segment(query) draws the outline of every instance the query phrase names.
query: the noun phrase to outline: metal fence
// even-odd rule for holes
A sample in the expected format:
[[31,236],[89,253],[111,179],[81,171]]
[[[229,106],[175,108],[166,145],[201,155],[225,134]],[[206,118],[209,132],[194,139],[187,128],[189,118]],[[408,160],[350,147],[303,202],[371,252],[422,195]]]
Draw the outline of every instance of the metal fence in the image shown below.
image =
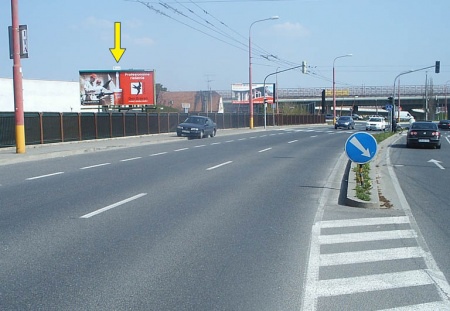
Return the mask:
[[[38,113],[27,112],[24,116],[26,145],[100,139],[107,138],[176,132],[177,125],[186,119],[189,114],[179,113],[153,113],[131,112],[89,113],[52,113],[48,112]],[[287,115],[279,114],[274,116],[268,116],[266,122],[267,126],[280,125],[278,126],[288,125],[324,123],[324,115]],[[223,113],[198,114],[208,116],[216,122],[218,129],[240,128],[249,127],[249,114]],[[0,113],[0,148],[5,147],[15,146],[15,116],[13,112]],[[264,115],[254,114],[254,127],[264,126]]]

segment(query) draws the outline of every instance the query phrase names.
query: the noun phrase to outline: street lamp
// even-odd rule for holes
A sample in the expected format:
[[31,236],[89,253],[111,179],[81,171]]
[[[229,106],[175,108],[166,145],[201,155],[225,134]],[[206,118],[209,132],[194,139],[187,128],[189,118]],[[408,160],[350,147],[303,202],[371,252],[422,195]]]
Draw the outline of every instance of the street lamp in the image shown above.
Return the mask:
[[274,75],[278,75],[278,73],[282,73],[283,72],[288,71],[299,68],[304,66],[303,64],[301,65],[289,68],[284,70],[278,71],[278,67],[276,72],[268,74],[265,78],[264,80],[263,89],[264,107],[264,129],[266,129],[266,119],[267,115],[266,96],[266,79],[270,76]]
[[[396,81],[400,76],[411,73],[417,71],[415,70],[407,70],[409,71],[405,71],[397,75],[394,80],[393,92],[392,99],[392,107],[391,126],[391,130],[393,133],[396,129],[393,126],[393,121],[395,117],[395,89]],[[399,118],[400,116],[400,111],[399,113]],[[399,91],[400,93],[400,90]]]
[[445,119],[448,119],[449,115],[448,117],[448,112],[447,97],[447,86],[450,81],[450,80],[449,80],[445,82]]
[[335,81],[335,63],[337,59],[345,57],[350,57],[354,54],[345,54],[347,55],[342,55],[335,58],[333,62],[333,124],[337,123],[336,122],[336,98]]
[[249,95],[250,123],[250,129],[254,128],[253,127],[253,100],[252,81],[252,63],[251,58],[252,60],[251,43],[251,32],[252,26],[256,23],[269,20],[274,20],[280,18],[277,16],[272,16],[272,17],[254,21],[250,26],[249,29]]

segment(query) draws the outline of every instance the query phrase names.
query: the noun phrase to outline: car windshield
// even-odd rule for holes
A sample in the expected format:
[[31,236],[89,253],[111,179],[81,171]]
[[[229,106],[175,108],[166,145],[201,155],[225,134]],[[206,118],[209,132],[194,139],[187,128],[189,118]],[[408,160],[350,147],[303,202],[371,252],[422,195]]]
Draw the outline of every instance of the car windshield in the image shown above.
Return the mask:
[[370,118],[369,121],[372,122],[382,122],[382,118]]
[[186,123],[199,124],[203,124],[205,123],[205,119],[204,118],[194,117],[189,117],[183,122]]
[[411,125],[411,129],[423,129],[436,130],[437,128],[436,124],[435,124],[431,122],[415,122]]

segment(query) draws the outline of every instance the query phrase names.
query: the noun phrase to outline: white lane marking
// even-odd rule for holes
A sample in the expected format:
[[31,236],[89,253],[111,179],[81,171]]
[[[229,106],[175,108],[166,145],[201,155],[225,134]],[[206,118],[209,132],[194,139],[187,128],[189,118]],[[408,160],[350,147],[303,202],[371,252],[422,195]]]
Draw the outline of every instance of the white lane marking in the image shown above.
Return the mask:
[[133,157],[135,158],[130,158],[121,160],[119,161],[123,162],[131,161],[143,158],[141,157]]
[[206,170],[212,170],[231,163],[234,161],[228,161],[226,162],[225,162],[215,166],[207,168]]
[[426,272],[422,270],[415,270],[411,271],[392,273],[380,274],[364,276],[323,280],[318,280],[317,292],[318,296],[333,296],[350,294],[375,291],[414,286],[434,284],[434,282]]
[[391,308],[393,309],[388,309],[378,310],[381,311],[425,311],[434,310],[439,311],[450,310],[450,302],[438,301],[440,302],[434,302],[419,304],[410,306]]
[[409,218],[406,216],[399,216],[397,217],[385,217],[363,218],[338,220],[321,221],[321,228],[328,228],[347,227],[364,226],[371,225],[375,225],[394,224],[409,223]]
[[238,141],[242,141],[248,139],[246,138],[242,138],[238,139]]
[[194,148],[199,148],[207,146],[205,145],[196,145],[198,146],[194,146]]
[[147,193],[143,193],[139,194],[129,198],[102,208],[95,211],[82,216],[79,218],[89,218],[111,209],[119,206],[137,199],[143,196],[147,195]]
[[262,135],[259,137],[266,137],[268,135],[266,134]]
[[439,163],[442,163],[442,161],[439,161],[437,160],[432,159],[427,162],[432,163],[433,163],[439,168],[443,170],[445,170],[445,168]]
[[359,242],[374,241],[395,239],[416,238],[418,234],[413,230],[394,230],[390,231],[367,232],[351,233],[345,234],[323,235],[319,235],[319,244],[331,244],[348,243]]
[[180,148],[182,149],[178,149],[174,150],[174,152],[185,151],[183,150],[187,150],[190,148]]
[[268,136],[276,136],[278,134],[271,134]]
[[313,135],[309,137],[314,138],[318,136],[319,135]]
[[254,139],[258,137],[255,136],[251,136],[253,137],[249,137],[249,139]]
[[235,140],[227,140],[229,141],[225,141],[225,143],[235,142],[233,141]]
[[299,140],[292,140],[294,141],[289,141],[288,144],[294,143],[298,141]]
[[330,266],[372,262],[405,259],[418,258],[426,256],[424,252],[420,247],[403,247],[401,248],[384,249],[374,250],[358,251],[341,253],[323,254],[320,255],[320,266]]
[[272,149],[271,147],[269,148],[268,148],[258,151],[258,153],[260,153],[268,151]]
[[335,190],[338,184],[336,177],[344,162],[345,153],[341,153],[341,155],[336,163],[323,188],[319,201],[319,205],[317,210],[312,228],[310,248],[309,251],[309,258],[306,270],[306,273],[304,285],[304,293],[301,310],[308,311],[312,311],[316,310],[317,302],[317,294],[316,296],[317,283],[319,279],[319,270],[320,266],[319,262],[320,250],[319,238],[321,233],[320,222],[322,219],[327,201],[331,195],[337,200],[338,194]]
[[151,154],[150,157],[161,155],[167,154],[169,152],[161,152],[159,153]]
[[450,141],[449,137],[445,137],[445,138],[448,142],[450,145]]
[[62,174],[65,172],[57,172],[55,173],[54,173],[38,176],[27,178],[25,179],[28,180],[32,180],[44,178],[53,176]]
[[220,142],[214,142],[216,143],[211,143],[211,145],[218,145],[222,143]]
[[100,167],[112,164],[110,163],[101,163],[103,164],[99,164],[85,167],[79,168],[82,170],[94,168]]
[[416,239],[421,247],[426,251],[426,255],[424,259],[426,263],[428,272],[435,282],[440,296],[443,300],[447,300],[450,295],[450,286],[447,281],[445,276],[439,268],[430,251],[428,246],[412,213],[411,208],[401,188],[397,177],[394,171],[390,157],[390,153],[389,151],[385,153],[386,165],[395,190],[399,197],[400,204],[402,208],[405,213],[410,219],[410,223],[412,228],[414,228],[416,232],[418,232]]

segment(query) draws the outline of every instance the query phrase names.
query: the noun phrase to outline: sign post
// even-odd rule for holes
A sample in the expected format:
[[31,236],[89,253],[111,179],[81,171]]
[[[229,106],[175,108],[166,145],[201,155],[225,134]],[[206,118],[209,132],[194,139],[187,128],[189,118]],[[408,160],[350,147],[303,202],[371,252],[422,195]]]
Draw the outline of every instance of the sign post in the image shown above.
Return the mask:
[[358,164],[358,170],[360,175],[361,185],[364,183],[362,172],[362,165],[369,162],[373,159],[377,152],[377,143],[374,137],[368,133],[362,132],[358,132],[351,135],[347,140],[345,144],[345,151],[350,160]]

